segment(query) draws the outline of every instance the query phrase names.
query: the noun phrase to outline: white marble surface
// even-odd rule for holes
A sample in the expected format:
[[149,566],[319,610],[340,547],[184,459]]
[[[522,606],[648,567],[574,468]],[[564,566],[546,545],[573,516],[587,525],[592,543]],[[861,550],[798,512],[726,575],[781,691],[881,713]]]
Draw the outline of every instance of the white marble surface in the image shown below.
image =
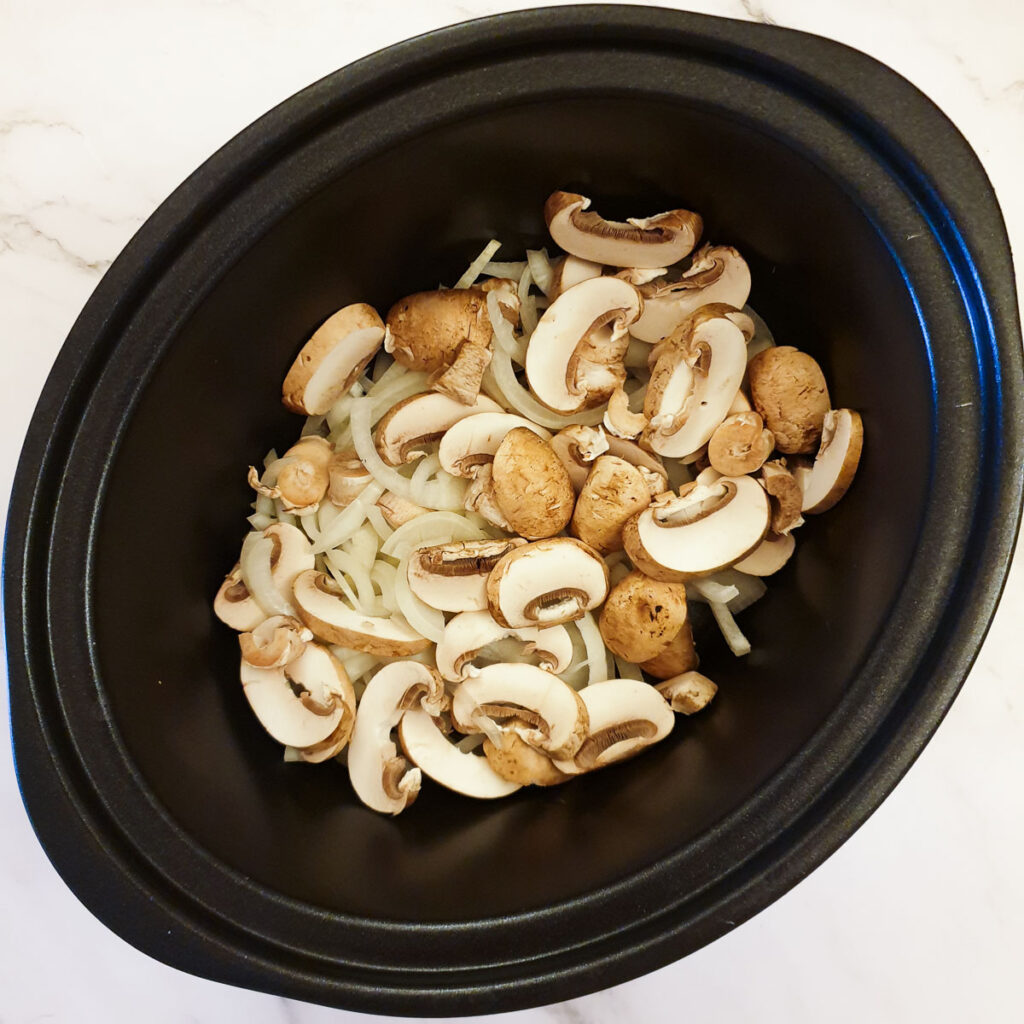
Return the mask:
[[[0,409],[0,494],[5,501],[24,430],[48,368],[76,315],[112,258],[167,193],[215,148],[277,101],[339,66],[403,37],[466,18],[524,6],[500,0],[290,0],[178,0],[174,5],[117,0],[0,0],[0,349],[5,381]],[[736,931],[680,963],[623,986],[567,1004],[510,1015],[519,1024],[685,1019],[695,1021],[810,1024],[858,1022],[1024,1021],[1024,992],[1018,983],[1024,951],[1024,714],[1019,683],[1024,673],[1018,621],[1024,611],[1024,572],[1016,568],[983,651],[948,719],[895,793],[839,852],[784,898]],[[135,951],[96,922],[66,889],[37,846],[21,806],[6,745],[0,774],[0,1019],[6,1024],[52,1023],[320,1022],[358,1019],[348,1014],[221,986],[176,972]],[[991,176],[1019,253],[1024,251],[1024,55],[1024,8],[1015,0],[858,0],[705,0],[680,7],[810,30],[851,44],[890,64],[929,94],[967,135]]]

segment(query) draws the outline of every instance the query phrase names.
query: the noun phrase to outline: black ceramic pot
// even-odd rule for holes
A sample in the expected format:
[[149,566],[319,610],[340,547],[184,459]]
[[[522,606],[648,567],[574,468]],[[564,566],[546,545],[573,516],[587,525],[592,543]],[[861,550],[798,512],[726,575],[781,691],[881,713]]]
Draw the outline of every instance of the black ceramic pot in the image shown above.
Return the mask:
[[[978,650],[1004,580],[1020,510],[1021,356],[1010,256],[997,204],[976,157],[945,117],[907,82],[861,53],[794,31],[639,7],[563,7],[479,20],[396,46],[330,76],[276,108],[211,158],[147,222],[102,280],[61,351],[30,426],[11,506],[4,575],[14,741],[24,801],[47,854],[83,903],[126,940],[169,964],[217,980],[347,1008],[424,1016],[505,1010],[568,998],[626,980],[691,952],[765,907],[836,849],[892,789],[944,715]],[[341,769],[287,765],[248,711],[237,680],[236,639],[212,617],[210,599],[237,554],[248,500],[243,468],[297,429],[278,401],[280,381],[299,344],[330,311],[357,299],[378,305],[452,278],[490,235],[514,252],[543,240],[542,201],[554,187],[584,191],[610,216],[684,205],[704,214],[710,239],[739,246],[753,269],[752,303],[782,340],[820,359],[838,404],[861,410],[867,430],[865,456],[855,488],[834,511],[801,529],[798,555],[743,620],[755,652],[740,662],[709,641],[703,665],[722,687],[715,705],[641,759],[552,791],[525,791],[497,805],[469,802],[432,786],[397,820],[359,807]]]

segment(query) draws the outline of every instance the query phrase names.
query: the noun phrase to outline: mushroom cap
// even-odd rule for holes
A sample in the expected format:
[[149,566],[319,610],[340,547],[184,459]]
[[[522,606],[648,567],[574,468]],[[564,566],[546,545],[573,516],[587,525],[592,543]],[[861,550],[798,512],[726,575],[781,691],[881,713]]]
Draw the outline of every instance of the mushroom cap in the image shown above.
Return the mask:
[[770,532],[777,534],[786,534],[804,522],[801,515],[803,500],[803,492],[800,484],[786,466],[784,459],[765,462],[761,468],[760,477],[762,485],[768,494],[771,510]]
[[491,524],[508,533],[514,533],[513,528],[505,516],[494,491],[492,469],[491,463],[486,463],[477,466],[471,483],[464,496],[464,507],[469,511],[481,516]]
[[[552,673],[528,664],[493,664],[480,669],[478,674],[459,684],[452,699],[452,722],[461,733],[492,732],[502,729],[515,731],[525,742],[556,757],[573,757],[587,732],[588,719],[584,704],[576,692]],[[490,719],[490,723],[481,723],[480,718]]]
[[769,507],[766,493],[752,477],[724,477],[707,484],[693,482],[682,489],[678,497],[654,504],[628,521],[623,531],[625,549],[636,567],[655,579],[680,581],[712,574],[746,557],[760,544],[768,529]]
[[430,645],[430,641],[422,637],[403,621],[392,618],[369,616],[350,607],[331,578],[324,573],[309,569],[299,574],[294,583],[294,599],[299,618],[318,637],[331,643],[383,657],[407,656],[422,651]]
[[427,514],[429,510],[391,491],[385,491],[377,501],[376,506],[381,512],[387,524],[391,529],[395,530],[421,515]]
[[668,703],[673,711],[687,715],[695,714],[707,706],[717,693],[718,687],[713,681],[698,672],[690,670],[656,684],[656,689]]
[[858,412],[848,409],[828,411],[824,418],[821,447],[809,472],[802,477],[803,497],[802,510],[812,514],[821,513],[833,507],[844,495],[852,482],[859,464],[863,443],[863,424]]
[[611,589],[602,609],[599,621],[599,628],[606,646],[615,654],[632,663],[640,663],[653,658],[665,649],[687,622],[688,613],[685,588],[682,584],[656,580],[634,569]]
[[760,577],[769,576],[780,570],[788,561],[795,549],[795,538],[792,533],[781,535],[769,533],[752,553],[734,564],[734,568],[746,574]]
[[739,310],[748,301],[751,285],[751,278],[748,266],[738,251],[731,247],[705,245],[694,255],[691,265],[676,281],[660,280],[640,286],[645,302],[643,313],[630,328],[631,335],[645,342],[656,343],[669,336],[690,316],[703,306],[721,302]]
[[455,542],[415,549],[410,555],[407,569],[410,588],[417,597],[429,606],[438,610],[454,612],[481,611],[487,608],[486,584],[488,575],[500,559],[512,549],[526,542],[519,538]]
[[388,332],[385,347],[399,363],[409,369],[431,372],[439,370],[451,364],[460,345],[466,340],[485,348],[490,345],[492,329],[487,311],[486,291],[478,286],[461,289],[441,289],[413,294],[397,301],[387,313],[386,322]]
[[354,691],[342,665],[325,647],[315,644],[307,644],[302,654],[287,667],[257,668],[242,659],[240,674],[245,695],[253,711],[263,727],[278,743],[301,748],[320,743],[332,734],[346,716],[350,722],[355,719],[356,705]]
[[390,734],[408,710],[421,710],[436,717],[444,709],[445,697],[443,684],[436,672],[421,663],[413,661],[397,661],[384,666],[370,679],[360,701],[349,749],[348,766],[351,783],[359,799],[371,809],[384,813],[396,814],[413,802],[420,789],[421,772],[399,755]]
[[482,648],[508,637],[513,637],[526,645],[526,650],[538,656],[542,668],[557,674],[566,671],[570,666],[573,656],[573,643],[568,631],[561,625],[544,628],[526,627],[515,629],[499,625],[487,611],[466,611],[454,616],[445,626],[442,638],[437,645],[435,656],[437,670],[447,681],[460,682],[479,670],[471,663]]
[[411,396],[397,403],[381,418],[376,428],[375,442],[378,452],[385,463],[392,466],[402,465],[424,455],[423,446],[441,438],[450,427],[469,416],[481,413],[502,413],[501,407],[487,396],[477,396],[475,403],[466,405],[438,392],[427,392]]
[[559,296],[545,311],[531,336],[526,355],[526,373],[531,391],[542,404],[557,413],[571,414],[601,402],[625,379],[625,370],[621,362],[628,339],[627,329],[640,313],[642,302],[639,291],[631,284],[616,277],[597,277],[580,283]]
[[213,608],[216,615],[222,622],[234,629],[247,632],[257,628],[267,615],[251,595],[242,579],[240,566],[237,562],[219,588],[214,600]]
[[316,510],[328,489],[330,481],[330,464],[333,448],[329,441],[317,435],[306,435],[285,452],[277,479],[276,488],[285,509],[298,515],[307,514]]
[[434,391],[442,394],[466,406],[472,406],[479,396],[484,375],[493,357],[492,347],[478,344],[466,340],[459,345],[450,365],[434,371],[428,379],[428,384]]
[[441,468],[455,476],[473,477],[480,465],[492,462],[500,444],[508,432],[518,427],[526,428],[545,440],[551,439],[551,433],[522,416],[500,412],[483,412],[462,419],[451,426],[442,437],[438,452]]
[[751,400],[768,428],[774,435],[776,448],[785,454],[811,453],[817,448],[821,435],[825,414],[831,409],[826,380],[819,365],[810,355],[791,346],[775,346],[760,352],[751,360],[747,371]]
[[728,415],[714,431],[708,443],[707,454],[711,466],[722,475],[735,476],[756,472],[772,453],[774,446],[774,435],[764,427],[762,418],[757,412],[749,411]]
[[587,545],[574,538],[558,537],[537,541],[512,550],[499,561],[488,578],[487,593],[490,612],[497,622],[511,628],[534,626],[542,628],[575,620],[603,602],[608,592],[608,569],[600,555]]
[[283,403],[293,412],[308,415],[323,415],[355,383],[364,368],[378,351],[384,338],[384,324],[376,310],[364,303],[356,303],[343,308],[328,318],[314,333],[302,348],[288,372],[282,386]]
[[653,657],[639,664],[642,671],[658,679],[668,679],[680,674],[698,668],[699,660],[693,640],[690,624],[688,620],[666,647]]
[[613,679],[591,684],[579,692],[586,709],[589,722],[587,737],[571,760],[554,759],[555,766],[564,772],[575,773],[590,771],[633,757],[647,747],[658,742],[670,733],[675,723],[673,711],[658,691],[648,683],[630,679]]
[[372,475],[362,463],[354,449],[350,448],[333,454],[328,464],[329,485],[328,496],[331,503],[340,508],[345,508],[355,500],[372,480]]
[[625,222],[607,221],[589,209],[591,200],[578,194],[556,191],[549,196],[544,208],[545,221],[552,238],[563,250],[582,259],[614,267],[633,268],[661,268],[676,263],[691,252],[702,232],[703,224],[699,215],[685,210],[672,210],[646,218],[630,218]]
[[515,427],[504,436],[494,455],[492,474],[494,496],[505,518],[515,533],[530,540],[554,536],[564,530],[573,515],[575,496],[568,473],[549,443],[533,431],[524,427]]
[[602,455],[595,462],[577,500],[571,523],[572,534],[603,555],[623,549],[622,528],[628,519],[648,506],[652,500],[647,482],[640,470],[623,459],[609,455]]
[[399,742],[406,757],[427,776],[445,787],[463,795],[479,799],[493,799],[507,796],[521,788],[521,784],[509,780],[496,773],[486,757],[464,752],[448,740],[437,724],[437,720],[421,710],[408,710],[402,715],[398,725]]
[[746,366],[746,347],[741,329],[725,315],[725,307],[711,306],[700,310],[687,320],[673,335],[654,350],[656,360],[645,399],[644,413],[649,421],[640,442],[660,455],[680,458],[692,454],[705,445],[727,414],[741,383]]
[[603,272],[603,268],[601,264],[579,258],[570,254],[554,262],[551,283],[547,293],[548,300],[553,301],[560,295],[570,288],[586,280],[601,276]]
[[484,755],[494,771],[502,778],[521,786],[530,785],[548,786],[560,784],[570,780],[573,776],[562,772],[555,767],[550,757],[526,743],[515,732],[505,732],[501,738],[502,746],[498,746],[488,738],[484,740],[483,747]]
[[251,630],[241,633],[238,637],[243,661],[257,668],[277,668],[285,666],[301,654],[307,642],[313,639],[312,633],[299,621],[291,616],[276,615],[266,619]]

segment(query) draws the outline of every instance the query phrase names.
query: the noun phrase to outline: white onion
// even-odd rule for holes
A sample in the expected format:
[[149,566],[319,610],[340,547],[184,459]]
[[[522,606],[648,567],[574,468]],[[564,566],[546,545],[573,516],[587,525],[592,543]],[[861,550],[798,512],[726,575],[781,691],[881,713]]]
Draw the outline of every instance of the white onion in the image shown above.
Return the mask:
[[368,511],[384,492],[384,485],[371,481],[355,499],[338,515],[322,533],[319,541],[314,547],[314,553],[320,553],[337,547],[349,539],[367,518]]
[[726,587],[730,587],[736,590],[737,594],[726,602],[731,613],[735,615],[740,613],[767,594],[767,587],[761,578],[749,575],[732,568],[729,568],[713,575],[710,579]]
[[687,595],[693,599],[707,603],[715,603],[726,604],[738,596],[738,589],[731,585],[726,586],[709,578],[691,580],[686,583]]
[[533,280],[546,297],[550,291],[553,280],[553,269],[546,249],[534,250],[527,249],[526,253]]
[[494,343],[493,348],[499,348],[520,365],[525,365],[526,339],[516,338],[513,327],[501,313],[496,292],[492,291],[487,294],[487,307],[494,337]]
[[351,680],[359,678],[372,668],[376,667],[382,660],[375,655],[338,646],[331,646],[330,651],[339,660]]
[[652,346],[635,338],[631,337],[624,359],[624,365],[628,368],[646,368],[648,365],[648,361]]
[[251,532],[245,538],[242,545],[239,563],[242,580],[250,594],[267,616],[280,615],[294,616],[296,612],[292,604],[280,592],[274,583],[271,570],[271,560],[274,548],[273,540],[260,533]]
[[445,625],[444,613],[428,606],[413,593],[409,585],[407,573],[408,555],[400,560],[395,579],[395,599],[401,614],[413,629],[421,636],[436,644],[442,639]]
[[364,523],[345,544],[344,548],[354,556],[365,569],[369,572],[376,560],[380,543],[380,539],[370,524]]
[[709,606],[723,636],[734,655],[742,656],[750,653],[751,648],[749,642],[736,623],[729,609],[728,605],[717,602],[710,602]]
[[370,570],[370,576],[380,591],[380,600],[390,616],[396,614],[399,610],[395,593],[397,573],[397,569],[388,563],[378,559]]
[[440,467],[440,458],[435,452],[421,457],[416,461],[414,470],[410,480],[411,489],[414,496],[418,493],[422,495],[425,490],[425,486],[430,477],[435,474]]
[[466,517],[452,512],[443,511],[427,513],[416,517],[394,531],[380,549],[380,554],[400,559],[404,557],[415,548],[453,542],[484,539],[484,532],[473,525]]
[[357,591],[359,610],[369,615],[376,615],[381,614],[382,610],[368,570],[352,553],[342,550],[336,549],[326,553],[327,562],[332,565],[352,579]]
[[325,559],[325,568],[337,584],[342,591],[344,596],[348,601],[352,608],[365,614],[369,614],[368,610],[362,607],[361,603],[355,591],[352,587],[343,571],[335,565]]
[[278,457],[275,449],[271,448],[263,459],[264,468],[267,469],[271,466],[271,464],[277,461]]
[[583,640],[586,650],[588,666],[588,685],[599,681],[603,681],[609,678],[608,666],[609,652],[605,646],[596,621],[591,613],[587,612],[580,619],[575,620],[575,624]]
[[393,532],[392,528],[388,525],[380,508],[375,503],[367,511],[367,520],[374,530],[381,541],[385,541],[390,537]]
[[275,499],[275,507],[276,517],[279,522],[291,525],[297,525],[297,521],[298,517],[284,509],[283,502],[279,499]]
[[326,418],[322,415],[311,415],[306,418],[299,437],[314,435],[322,435],[322,427]]
[[499,262],[495,261],[491,261],[481,268],[480,274],[482,275],[506,279],[516,279],[520,276],[527,265],[526,261]]
[[524,337],[532,334],[537,324],[536,308],[530,293],[530,287],[533,282],[532,272],[527,264],[522,272],[518,285],[518,295],[520,303],[520,315]]
[[476,280],[493,255],[500,249],[501,245],[499,241],[491,239],[478,256],[472,261],[467,269],[453,287],[459,289],[470,287]]
[[258,511],[247,518],[247,521],[254,531],[262,532],[266,527],[275,523],[276,519],[271,515],[262,513]]
[[618,678],[626,679],[630,679],[638,681],[643,681],[643,675],[638,666],[616,655],[614,658]]

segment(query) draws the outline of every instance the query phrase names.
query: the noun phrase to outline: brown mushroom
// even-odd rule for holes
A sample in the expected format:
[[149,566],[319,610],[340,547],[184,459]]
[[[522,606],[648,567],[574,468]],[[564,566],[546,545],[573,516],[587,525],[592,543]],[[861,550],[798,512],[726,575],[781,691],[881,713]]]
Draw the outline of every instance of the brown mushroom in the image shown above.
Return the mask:
[[657,581],[634,569],[609,591],[599,619],[599,629],[607,647],[615,654],[633,663],[640,663],[655,657],[666,648],[687,622],[687,605],[684,585]]
[[386,317],[387,333],[384,340],[385,350],[391,353],[397,362],[411,370],[434,372],[451,365],[460,346],[466,341],[484,348],[490,345],[492,329],[487,311],[486,292],[478,287],[460,289],[443,289],[413,294],[392,305]]
[[428,380],[428,384],[434,391],[446,396],[465,406],[471,406],[478,400],[484,374],[492,359],[493,353],[490,347],[466,340],[459,345],[450,365],[435,370]]
[[831,406],[826,381],[819,365],[810,355],[791,346],[776,346],[758,353],[749,363],[748,374],[751,401],[774,436],[777,449],[786,454],[815,452],[820,440],[824,418]]
[[638,665],[642,671],[658,679],[668,679],[699,667],[699,659],[694,645],[690,623],[689,620],[659,653]]
[[646,479],[640,470],[623,459],[603,454],[595,462],[577,500],[571,523],[571,533],[604,555],[623,548],[622,529],[628,519],[648,506],[651,498]]
[[689,716],[698,712],[708,705],[719,689],[714,682],[698,672],[690,670],[656,684],[656,688],[669,704],[673,711]]
[[488,738],[483,741],[484,756],[496,774],[509,782],[524,785],[553,786],[569,781],[573,776],[561,772],[547,755],[526,743],[516,732],[509,731],[502,734],[502,746],[498,746]]
[[372,475],[362,463],[354,449],[346,449],[331,456],[328,464],[329,484],[328,497],[332,504],[340,508],[345,508],[355,500],[372,480]]
[[768,494],[771,512],[770,529],[772,534],[786,535],[793,529],[803,524],[802,512],[803,493],[800,485],[788,468],[784,458],[763,463],[759,479]]
[[564,529],[572,516],[575,496],[568,473],[549,443],[526,427],[516,427],[508,432],[499,445],[491,468],[494,496],[512,531],[530,540],[554,536]]
[[771,454],[774,447],[774,438],[770,430],[765,429],[761,416],[755,412],[740,412],[728,416],[715,430],[708,443],[707,454],[710,465],[722,475],[737,476],[756,472]]
[[326,493],[330,482],[330,464],[333,451],[331,444],[325,439],[316,435],[308,435],[303,437],[284,454],[276,483],[269,487],[260,483],[255,467],[249,466],[249,484],[259,493],[271,498],[280,499],[285,510],[300,516],[314,512]]

